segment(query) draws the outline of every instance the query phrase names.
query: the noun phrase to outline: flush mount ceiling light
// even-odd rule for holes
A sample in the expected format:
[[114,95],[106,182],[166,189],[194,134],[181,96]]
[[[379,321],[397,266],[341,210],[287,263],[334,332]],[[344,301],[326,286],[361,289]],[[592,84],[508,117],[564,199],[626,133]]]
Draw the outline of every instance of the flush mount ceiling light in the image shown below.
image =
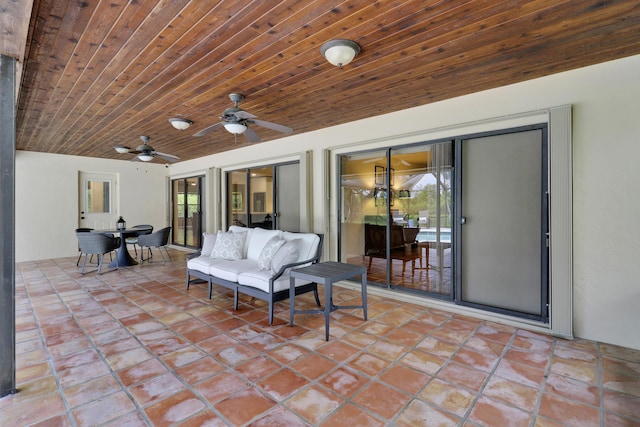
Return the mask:
[[324,43],[321,47],[321,53],[327,60],[327,61],[336,66],[341,67],[351,62],[360,52],[360,46],[354,41],[343,39],[337,39]]
[[226,130],[231,133],[234,134],[241,134],[245,132],[247,128],[247,126],[241,123],[237,122],[228,122],[223,124]]
[[186,130],[193,122],[187,119],[181,118],[170,118],[168,120],[175,129],[180,130]]
[[114,148],[118,153],[123,154],[128,153],[130,150],[130,148],[125,146],[119,145],[117,146],[114,147]]

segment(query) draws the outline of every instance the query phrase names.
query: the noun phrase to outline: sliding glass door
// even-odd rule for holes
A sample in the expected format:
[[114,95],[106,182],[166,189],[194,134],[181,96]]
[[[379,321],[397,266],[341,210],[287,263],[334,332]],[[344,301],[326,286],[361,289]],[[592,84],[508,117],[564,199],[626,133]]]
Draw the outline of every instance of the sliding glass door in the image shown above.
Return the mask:
[[172,244],[187,247],[199,248],[201,244],[202,214],[202,199],[201,195],[202,177],[191,177],[172,180]]
[[227,191],[227,224],[268,229],[279,229],[289,231],[300,231],[300,168],[298,162],[231,171],[226,173]]
[[385,287],[400,288],[413,292],[432,294],[440,298],[453,298],[451,261],[452,247],[452,142],[425,144],[407,147],[340,156],[341,205],[340,210],[340,257],[343,262],[367,265],[369,281]]
[[503,130],[485,134],[338,156],[340,189],[338,245],[340,261],[367,266],[369,283],[388,288],[422,294],[476,308],[547,322],[548,294],[547,148],[546,125]]

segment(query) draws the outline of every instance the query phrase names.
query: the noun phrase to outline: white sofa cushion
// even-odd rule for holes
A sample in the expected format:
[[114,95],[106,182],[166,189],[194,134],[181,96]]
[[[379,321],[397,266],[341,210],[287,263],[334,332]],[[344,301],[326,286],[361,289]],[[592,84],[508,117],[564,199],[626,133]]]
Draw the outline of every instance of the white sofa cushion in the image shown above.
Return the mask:
[[[267,293],[269,292],[269,280],[273,274],[272,274],[271,270],[261,270],[257,269],[244,271],[238,275],[238,283],[241,285],[247,286],[259,289]],[[290,286],[290,277],[288,274],[284,274],[274,281],[274,292],[278,292],[284,290],[288,290]],[[296,279],[295,287],[310,283],[310,281]]]
[[209,272],[214,277],[213,281],[215,282],[215,277],[232,282],[238,282],[239,275],[244,272],[255,270],[259,271],[257,261],[245,259],[239,260],[221,260],[218,262],[211,265]]
[[268,241],[261,252],[259,257],[258,262],[259,269],[264,270],[271,270],[272,259],[274,256],[285,242],[285,241],[280,239],[279,236],[274,236]]
[[216,263],[224,261],[223,260],[215,259],[207,255],[202,255],[192,259],[187,260],[187,268],[191,270],[196,270],[205,274],[210,274],[210,267]]
[[299,244],[299,255],[297,261],[302,261],[313,258],[316,254],[320,239],[318,235],[314,233],[305,233],[283,232],[282,237],[285,241],[291,241],[299,238],[298,246]]
[[242,259],[247,258],[248,247],[250,239],[254,229],[252,228],[244,227],[233,225],[229,227],[229,231],[238,233],[241,232],[247,232],[243,248],[243,252]]
[[278,250],[273,257],[271,261],[271,267],[273,274],[278,273],[283,266],[292,263],[296,262],[299,256],[299,239],[295,239],[290,241],[286,241],[282,240],[283,244]]
[[213,258],[231,260],[242,260],[242,252],[245,240],[246,233],[242,232],[241,233],[225,232],[219,231],[214,246],[211,252],[211,257]]
[[218,233],[205,233],[207,232],[203,233],[203,245],[201,251],[201,255],[209,257],[210,256],[214,246],[216,240],[217,234]]
[[267,230],[260,228],[254,228],[251,234],[248,239],[248,245],[247,254],[246,258],[256,261],[258,261],[263,248],[265,247],[267,243],[272,237],[281,235],[283,231],[277,230]]

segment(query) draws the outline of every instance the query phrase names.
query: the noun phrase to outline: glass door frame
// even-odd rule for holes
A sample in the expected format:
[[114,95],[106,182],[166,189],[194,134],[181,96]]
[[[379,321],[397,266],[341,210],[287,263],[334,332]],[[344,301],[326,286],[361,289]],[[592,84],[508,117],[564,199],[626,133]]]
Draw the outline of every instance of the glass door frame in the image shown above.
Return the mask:
[[[203,206],[204,206],[203,197],[203,188],[204,176],[199,175],[195,176],[171,179],[171,220],[172,228],[171,245],[190,248],[201,248],[202,242]],[[187,238],[189,226],[187,217],[184,218],[182,230],[178,230],[174,223],[177,219],[174,214],[177,210],[177,205],[176,194],[174,190],[175,183],[182,181],[185,191],[184,204],[182,210],[186,216],[190,212],[197,213],[197,222],[191,224],[194,241],[192,246],[188,244],[189,239]],[[187,195],[190,194],[186,190],[189,186],[189,181],[197,179],[197,185],[198,205],[195,211],[189,210],[189,201]],[[180,231],[184,237],[184,242],[177,241]]]
[[[428,141],[424,141],[408,144],[382,147],[359,151],[337,153],[336,158],[337,179],[336,183],[338,199],[337,210],[337,256],[339,261],[346,262],[343,257],[349,254],[344,254],[343,221],[345,214],[344,198],[342,182],[343,174],[343,157],[356,156],[361,157],[371,153],[372,159],[377,158],[385,165],[383,173],[378,177],[374,174],[373,179],[375,189],[371,191],[375,200],[377,190],[383,189],[387,197],[395,197],[392,192],[392,184],[396,179],[394,170],[392,166],[394,151],[416,149],[427,146],[436,146],[440,144],[450,144],[451,157],[454,153],[453,138],[444,138]],[[449,280],[449,290],[445,293],[437,293],[392,283],[391,273],[392,269],[390,256],[392,239],[392,202],[385,203],[386,231],[386,283],[372,282],[369,275],[368,280],[368,285],[389,289],[399,290],[405,293],[414,294],[447,301],[453,301],[455,289],[453,285],[453,264],[451,268],[451,276]],[[455,242],[451,240],[451,260],[454,261]],[[451,188],[451,202],[454,202],[455,189]],[[455,206],[452,206],[451,217],[455,217]],[[450,178],[453,186],[453,171]],[[384,158],[378,154],[384,153]],[[453,158],[451,166],[453,169]]]
[[[257,165],[224,171],[225,179],[224,193],[226,210],[223,214],[227,227],[231,225],[237,225],[249,227],[258,227],[268,229],[279,229],[279,219],[278,194],[281,189],[278,186],[278,168],[287,165],[300,165],[300,161],[295,160],[266,165]],[[234,173],[244,177],[242,183],[238,182],[234,183],[230,178]],[[270,169],[271,173],[260,176],[253,176],[252,171],[266,170]],[[252,191],[260,184],[256,181],[262,178],[266,178],[265,186],[261,186],[260,191]],[[301,230],[288,230],[292,232]],[[236,187],[234,192],[234,184]]]

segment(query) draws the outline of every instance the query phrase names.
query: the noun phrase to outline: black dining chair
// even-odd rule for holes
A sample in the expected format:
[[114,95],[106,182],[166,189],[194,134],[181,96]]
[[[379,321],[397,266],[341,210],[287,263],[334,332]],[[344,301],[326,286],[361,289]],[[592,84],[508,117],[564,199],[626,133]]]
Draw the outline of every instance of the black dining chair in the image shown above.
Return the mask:
[[126,245],[133,245],[134,252],[137,259],[137,251],[136,247],[138,244],[138,236],[146,234],[151,234],[153,231],[153,225],[141,224],[142,225],[137,225],[132,228],[146,228],[137,232],[135,236],[130,236],[125,238]]
[[166,247],[170,233],[171,227],[169,226],[152,233],[138,236],[138,244],[141,248],[141,262],[145,261],[144,260],[144,247],[148,248],[149,254],[149,259],[151,255],[151,247],[157,248],[161,255],[164,263],[166,264],[166,260],[161,250],[163,247],[170,260],[171,257]]
[[[76,233],[76,234],[81,252],[85,257],[82,265],[81,274],[85,274],[84,271],[88,255],[98,255],[98,266],[97,273],[101,274],[102,267],[104,258],[104,254],[109,253],[113,251],[117,251],[120,245],[120,238],[101,233],[81,232]],[[117,257],[116,255],[116,269],[119,269]]]

